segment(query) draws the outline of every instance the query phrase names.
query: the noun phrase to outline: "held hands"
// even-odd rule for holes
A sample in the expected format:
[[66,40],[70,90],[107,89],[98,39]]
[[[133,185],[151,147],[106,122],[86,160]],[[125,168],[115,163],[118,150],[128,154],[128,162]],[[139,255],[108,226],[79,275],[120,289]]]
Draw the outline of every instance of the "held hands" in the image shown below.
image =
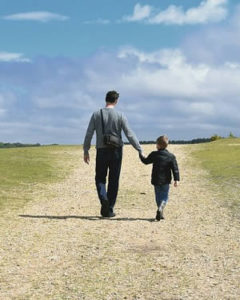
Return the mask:
[[139,151],[139,157],[145,158],[143,151]]
[[84,154],[84,162],[88,164],[89,164],[90,160],[90,158],[89,154]]

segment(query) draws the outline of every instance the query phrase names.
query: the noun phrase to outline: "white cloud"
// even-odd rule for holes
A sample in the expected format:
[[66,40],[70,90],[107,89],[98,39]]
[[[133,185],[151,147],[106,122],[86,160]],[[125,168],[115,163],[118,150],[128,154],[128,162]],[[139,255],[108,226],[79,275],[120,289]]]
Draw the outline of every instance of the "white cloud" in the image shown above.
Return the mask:
[[194,116],[197,116],[201,118],[203,115],[208,116],[214,116],[215,113],[214,104],[212,103],[201,101],[203,102],[197,102],[189,103],[187,106],[186,103],[183,99],[183,101],[176,101],[174,105],[175,105],[180,113],[183,113]]
[[45,11],[34,11],[30,12],[20,13],[10,15],[3,17],[5,20],[22,21],[37,21],[41,22],[58,21],[65,21],[69,19],[67,16],[62,15]]
[[239,64],[240,42],[239,36],[240,34],[240,4],[234,7],[233,14],[227,23],[219,24],[215,25],[207,26],[203,29],[195,31],[192,34],[186,35],[181,43],[181,47],[186,56],[192,61],[200,62],[200,61],[212,64],[223,64],[227,62],[234,62]]
[[184,11],[181,6],[170,5],[167,9],[154,14],[152,12],[157,10],[152,7],[148,5],[142,6],[140,4],[136,4],[134,8],[133,14],[131,16],[123,17],[123,21],[133,22],[138,21],[143,21],[149,24],[175,24],[179,25],[190,24],[201,24],[214,22],[218,22],[226,18],[227,14],[227,10],[226,5],[228,0],[203,0],[199,6],[190,8]]
[[133,15],[129,16],[124,16],[123,19],[125,21],[131,22],[140,21],[145,19],[149,17],[150,17],[151,11],[152,10],[151,6],[147,5],[141,6],[140,4],[136,4],[134,8]]
[[[1,87],[1,84],[0,86],[0,115],[1,119],[0,120],[6,117],[8,113],[15,104],[16,98],[16,97],[13,91],[5,91],[4,88]],[[0,123],[1,125],[1,122]]]
[[23,54],[19,53],[2,52],[0,52],[0,63],[1,61],[4,62],[30,62],[31,60],[25,57],[24,56]]
[[180,49],[164,49],[157,51],[148,53],[146,52],[141,51],[132,47],[124,47],[119,51],[118,56],[120,58],[135,57],[142,63],[146,62],[149,63],[158,63],[164,66],[169,66],[178,65],[184,63],[185,59],[185,58]]
[[1,109],[0,107],[0,117],[6,114],[6,110],[5,109]]
[[[42,92],[43,95],[39,96],[34,96],[32,100],[36,106],[40,109],[60,109],[58,108],[65,109],[81,109],[82,111],[86,110],[93,109],[95,108],[92,102],[92,98],[87,94],[86,94],[82,91],[78,89],[80,88],[74,85],[76,84],[72,84],[70,90],[66,89],[64,91],[58,88],[59,91],[53,91],[53,87],[52,85],[52,90],[49,94],[49,92],[44,93]],[[71,101],[66,101],[66,99],[71,99]]]
[[[196,63],[191,63],[180,49],[164,49],[153,52],[145,52],[132,48],[121,49],[118,56],[123,66],[125,64],[125,70],[120,71],[116,70],[117,76],[112,71],[111,76],[106,72],[104,74],[93,69],[88,74],[88,84],[90,89],[95,87],[101,93],[110,86],[120,91],[120,100],[119,104],[124,103],[122,107],[134,124],[134,128],[143,135],[149,130],[150,125],[157,135],[157,124],[162,128],[168,128],[173,127],[172,134],[177,135],[185,134],[190,131],[196,136],[208,136],[212,134],[212,128],[218,128],[222,135],[227,134],[232,126],[232,132],[236,132],[240,121],[240,117],[236,112],[239,108],[239,101],[240,87],[238,82],[240,81],[240,69],[237,62],[230,62],[217,66],[208,64]],[[121,101],[121,93],[123,97]]]
[[5,115],[6,111],[6,110],[3,106],[5,101],[4,100],[3,94],[2,96],[0,93],[0,117],[4,115]]
[[186,58],[180,49],[164,49],[149,53],[143,52],[133,48],[127,48],[120,51],[118,55],[121,58],[128,60],[133,60],[134,58],[138,60],[137,66],[130,72],[124,75],[124,82],[129,85],[143,90],[144,93],[151,93],[157,95],[166,95],[169,97],[175,97],[179,96],[184,97],[202,97],[204,94],[204,89],[202,92],[198,87],[205,81],[209,71],[209,66],[203,64],[193,65],[189,64],[186,60]]
[[98,18],[100,19],[85,21],[82,23],[87,24],[101,24],[99,25],[103,24],[101,25],[106,25],[111,23],[110,20],[104,19]]
[[240,108],[239,96],[240,92],[240,60],[228,60],[218,64],[202,63],[191,61],[184,51],[178,48],[174,49],[162,49],[152,52],[145,52],[135,48],[127,48],[120,49],[117,53],[103,51],[92,57],[88,58],[87,64],[80,59],[60,58],[48,58],[34,59],[31,64],[6,64],[0,71],[2,94],[0,98],[1,121],[0,123],[2,140],[9,141],[9,137],[22,142],[59,143],[82,143],[91,113],[103,106],[105,94],[108,90],[115,89],[120,92],[120,99],[117,109],[125,113],[131,126],[141,140],[153,140],[162,133],[167,133],[171,139],[187,139],[199,137],[208,137],[216,133],[225,136],[231,131],[236,135],[240,135],[239,129],[240,119],[238,112]]

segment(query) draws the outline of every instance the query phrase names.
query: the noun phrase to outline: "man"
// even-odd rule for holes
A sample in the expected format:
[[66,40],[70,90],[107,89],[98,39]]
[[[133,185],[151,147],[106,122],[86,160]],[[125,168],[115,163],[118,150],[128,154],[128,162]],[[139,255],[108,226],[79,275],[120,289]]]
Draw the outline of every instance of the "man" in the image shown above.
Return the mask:
[[[115,107],[118,101],[119,95],[116,91],[109,91],[106,95],[106,106],[102,109],[94,112],[90,120],[84,141],[84,161],[88,164],[90,160],[89,152],[94,131],[96,131],[96,147],[97,151],[96,160],[96,170],[95,181],[99,199],[101,204],[101,210],[100,212],[103,217],[115,217],[114,208],[118,192],[120,172],[121,171],[122,155],[122,149],[123,143],[121,137],[121,131],[123,130],[128,140],[137,151],[142,152],[141,147],[138,140],[135,135],[130,129],[126,118],[123,114],[116,111]],[[118,147],[109,146],[104,143],[103,132],[112,134],[118,137],[121,143]],[[106,191],[106,179],[108,173],[108,186]]]

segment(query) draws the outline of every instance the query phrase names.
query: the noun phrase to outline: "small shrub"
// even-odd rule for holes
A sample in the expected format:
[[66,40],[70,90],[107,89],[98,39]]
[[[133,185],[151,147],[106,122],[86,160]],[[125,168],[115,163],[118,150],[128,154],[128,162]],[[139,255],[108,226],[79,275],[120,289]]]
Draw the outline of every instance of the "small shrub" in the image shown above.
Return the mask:
[[222,137],[216,134],[214,135],[210,138],[211,141],[215,141],[221,139],[222,139]]
[[230,131],[228,138],[236,138],[236,136],[233,136],[235,135],[231,132]]

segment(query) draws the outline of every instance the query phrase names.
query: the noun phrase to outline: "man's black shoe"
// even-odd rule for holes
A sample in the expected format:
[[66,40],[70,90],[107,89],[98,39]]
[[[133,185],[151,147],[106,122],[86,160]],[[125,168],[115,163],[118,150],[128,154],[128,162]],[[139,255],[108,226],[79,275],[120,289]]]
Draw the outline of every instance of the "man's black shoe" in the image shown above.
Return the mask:
[[109,204],[108,200],[102,200],[102,203],[100,212],[103,217],[109,217]]
[[161,210],[157,210],[156,219],[158,221],[165,219],[164,218],[163,214],[163,210],[159,209]]
[[117,216],[116,215],[114,212],[110,212],[109,215],[110,218],[113,217]]
[[161,214],[159,210],[157,210],[156,219],[158,221],[160,221],[161,217]]

